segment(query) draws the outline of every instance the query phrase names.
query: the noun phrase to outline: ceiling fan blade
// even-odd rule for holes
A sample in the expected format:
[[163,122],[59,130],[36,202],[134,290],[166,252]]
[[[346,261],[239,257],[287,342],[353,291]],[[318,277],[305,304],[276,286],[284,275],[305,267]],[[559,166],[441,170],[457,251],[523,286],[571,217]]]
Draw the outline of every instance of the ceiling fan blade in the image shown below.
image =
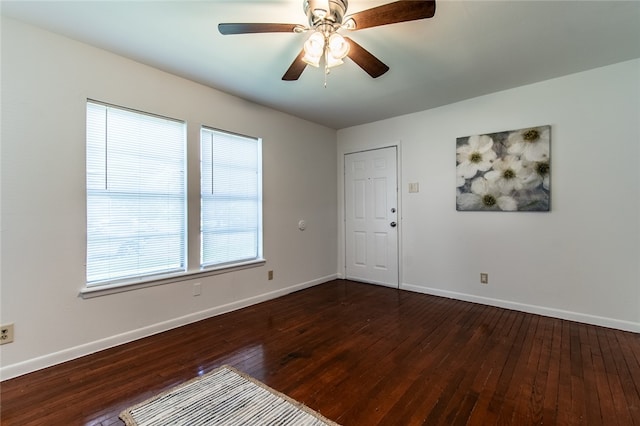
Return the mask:
[[352,30],[356,30],[396,23],[429,18],[434,16],[436,7],[435,0],[407,0],[403,1],[398,1],[387,4],[362,11],[348,16],[344,18],[345,27]]
[[294,81],[298,79],[306,67],[306,64],[302,59],[305,54],[304,49],[303,49],[293,62],[289,68],[285,73],[282,78],[282,80],[287,81]]
[[218,26],[219,32],[224,35],[244,34],[255,33],[293,32],[304,29],[303,26],[296,24],[263,23],[262,23],[220,23]]
[[382,75],[388,71],[389,67],[364,48],[349,38],[345,37],[350,45],[348,56],[351,59],[372,77],[376,78]]

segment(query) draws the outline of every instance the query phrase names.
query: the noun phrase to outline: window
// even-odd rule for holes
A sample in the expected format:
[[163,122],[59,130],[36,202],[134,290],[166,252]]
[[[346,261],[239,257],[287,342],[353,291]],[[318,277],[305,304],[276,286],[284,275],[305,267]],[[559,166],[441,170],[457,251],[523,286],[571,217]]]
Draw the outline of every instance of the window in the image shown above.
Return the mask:
[[201,128],[201,267],[208,267],[262,259],[262,251],[261,140],[208,128]]
[[86,154],[87,206],[87,286],[132,280],[186,270],[186,126],[184,122],[94,102],[87,101],[87,150]]
[[[260,139],[202,127],[200,135],[200,176],[197,170],[187,171],[187,123],[177,120],[88,100],[87,105],[86,157],[87,217],[86,288],[80,293],[87,297],[115,292],[121,287],[134,285],[145,286],[174,281],[196,274],[215,274],[264,264],[262,257],[262,164]],[[187,207],[199,210],[200,230],[188,228]],[[188,193],[197,194],[200,185],[200,200],[188,200]],[[194,252],[190,261],[187,256],[187,246]],[[197,152],[198,142],[193,140],[192,150]]]

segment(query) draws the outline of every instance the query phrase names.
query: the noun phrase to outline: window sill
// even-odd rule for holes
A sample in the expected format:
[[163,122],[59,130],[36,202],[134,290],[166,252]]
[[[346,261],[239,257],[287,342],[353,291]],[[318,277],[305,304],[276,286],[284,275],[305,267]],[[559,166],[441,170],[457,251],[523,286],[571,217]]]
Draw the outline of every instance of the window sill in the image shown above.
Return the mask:
[[265,258],[224,266],[206,268],[195,272],[183,272],[178,274],[174,274],[154,277],[143,280],[139,280],[92,286],[81,289],[79,295],[81,298],[86,299],[135,290],[150,287],[178,282],[227,273],[240,270],[263,266],[266,262]]

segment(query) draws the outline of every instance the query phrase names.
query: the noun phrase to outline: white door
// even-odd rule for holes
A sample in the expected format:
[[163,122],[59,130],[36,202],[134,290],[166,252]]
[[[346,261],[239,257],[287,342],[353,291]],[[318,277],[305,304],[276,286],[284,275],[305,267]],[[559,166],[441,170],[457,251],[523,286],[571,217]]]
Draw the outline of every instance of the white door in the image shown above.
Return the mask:
[[346,278],[359,281],[394,287],[399,287],[398,266],[398,252],[397,171],[397,151],[395,146],[345,155],[345,230]]

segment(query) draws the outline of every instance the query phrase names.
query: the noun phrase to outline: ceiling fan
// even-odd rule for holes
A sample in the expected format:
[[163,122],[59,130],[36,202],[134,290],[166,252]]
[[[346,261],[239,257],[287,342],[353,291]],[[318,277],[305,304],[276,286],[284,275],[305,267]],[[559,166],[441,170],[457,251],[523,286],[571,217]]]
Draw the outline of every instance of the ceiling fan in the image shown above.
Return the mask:
[[221,23],[217,26],[222,35],[284,32],[301,33],[310,32],[311,34],[305,43],[302,50],[282,77],[286,81],[293,81],[299,78],[307,65],[319,67],[323,61],[326,75],[331,67],[342,64],[344,57],[348,57],[375,79],[388,71],[389,67],[364,48],[351,39],[338,33],[339,30],[352,31],[395,23],[431,18],[435,13],[435,0],[413,0],[397,1],[345,16],[349,0],[303,0],[303,9],[308,19],[309,25],[274,23]]

